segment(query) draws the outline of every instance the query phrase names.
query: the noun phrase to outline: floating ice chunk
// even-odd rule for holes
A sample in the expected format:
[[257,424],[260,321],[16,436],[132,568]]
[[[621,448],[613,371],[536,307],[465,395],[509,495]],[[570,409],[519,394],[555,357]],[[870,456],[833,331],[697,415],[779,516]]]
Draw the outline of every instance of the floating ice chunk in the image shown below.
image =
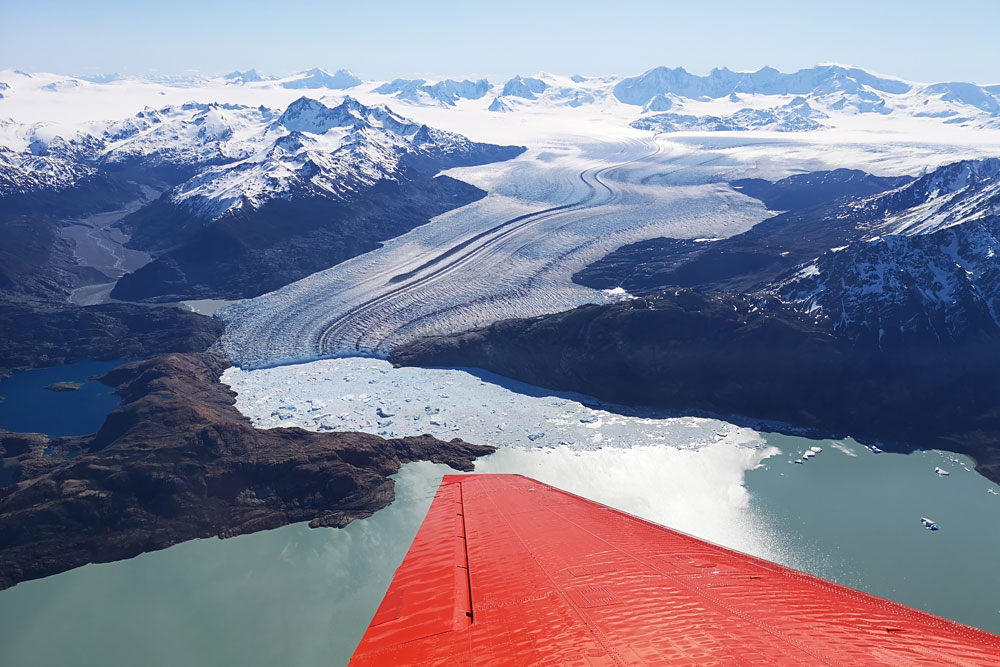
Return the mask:
[[297,407],[290,405],[284,405],[272,411],[271,416],[280,420],[287,420],[293,418],[297,411]]

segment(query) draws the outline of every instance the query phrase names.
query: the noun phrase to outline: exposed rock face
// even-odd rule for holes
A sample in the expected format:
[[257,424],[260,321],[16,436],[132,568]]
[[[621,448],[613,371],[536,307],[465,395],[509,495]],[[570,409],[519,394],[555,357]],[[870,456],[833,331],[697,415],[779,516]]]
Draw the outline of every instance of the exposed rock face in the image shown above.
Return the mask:
[[295,428],[258,430],[234,408],[234,394],[217,380],[229,362],[207,354],[171,354],[116,368],[101,379],[121,394],[123,402],[96,435],[52,440],[42,435],[0,433],[0,463],[14,483],[0,488],[0,589],[25,580],[46,576],[88,563],[123,559],[191,539],[214,536],[227,537],[308,520],[311,526],[341,527],[386,506],[393,498],[393,481],[387,478],[406,462],[426,459],[470,471],[475,458],[495,450],[455,440],[448,443],[426,436],[389,440],[361,433],[315,433]]
[[746,292],[768,285],[780,276],[813,259],[834,247],[846,245],[859,236],[859,222],[850,202],[900,187],[911,181],[908,177],[892,178],[872,176],[857,170],[838,169],[797,175],[773,182],[756,179],[743,179],[730,183],[734,189],[762,201],[769,209],[784,212],[762,221],[746,232],[721,240],[707,242],[688,239],[658,238],[623,246],[580,271],[573,278],[575,282],[598,289],[621,287],[633,294],[649,293],[675,286],[711,290]]
[[428,338],[394,350],[389,360],[396,364],[430,366],[475,366],[547,388],[576,391],[615,402],[779,422],[829,435],[849,435],[868,440],[879,439],[896,448],[935,447],[973,455],[981,473],[1000,482],[1000,410],[994,398],[1000,394],[1000,341],[985,338],[962,346],[900,346],[886,352],[833,335],[828,322],[809,317],[774,299],[697,292],[678,288],[620,304],[584,307],[548,316],[499,322],[485,328],[451,336]]
[[46,304],[4,303],[0,300],[0,378],[28,369],[55,365],[88,359],[98,360],[139,359],[166,352],[202,352],[212,345],[221,333],[223,324],[215,319],[170,307],[153,308],[128,304],[109,304],[85,307]]

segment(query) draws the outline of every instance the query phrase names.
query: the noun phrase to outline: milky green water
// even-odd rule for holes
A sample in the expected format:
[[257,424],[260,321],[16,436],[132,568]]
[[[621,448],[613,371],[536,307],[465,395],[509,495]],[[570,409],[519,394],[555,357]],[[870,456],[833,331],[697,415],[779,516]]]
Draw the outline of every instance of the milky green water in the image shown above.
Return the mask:
[[[815,442],[771,433],[766,439],[786,454],[767,460],[765,466],[747,473],[746,481],[755,514],[771,525],[784,540],[787,564],[853,587],[1000,634],[1000,497],[987,493],[987,488],[1000,492],[1000,487],[972,471],[971,459],[943,452],[925,451],[908,454],[872,453],[852,440]],[[825,450],[802,466],[787,463],[813,444]],[[923,529],[919,518],[928,516],[941,527],[937,532]],[[935,466],[949,471],[947,478],[936,475]]]
[[117,563],[90,565],[40,580],[25,582],[0,593],[0,665],[15,667],[102,667],[293,666],[345,664],[368,624],[429,507],[445,467],[424,463],[408,465],[398,474],[397,503],[367,520],[355,522],[342,530],[310,529],[303,523],[227,540],[211,539],[193,541]]

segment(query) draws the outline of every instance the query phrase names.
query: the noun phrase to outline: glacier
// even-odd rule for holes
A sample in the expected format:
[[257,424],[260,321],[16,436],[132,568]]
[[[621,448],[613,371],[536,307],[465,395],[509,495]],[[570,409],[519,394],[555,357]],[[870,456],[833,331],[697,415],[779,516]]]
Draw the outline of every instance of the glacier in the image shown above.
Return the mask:
[[[259,367],[317,358],[356,355],[384,357],[393,346],[425,335],[449,333],[510,317],[538,315],[609,298],[571,282],[571,274],[624,242],[666,234],[675,236],[728,235],[743,231],[768,215],[762,204],[714,181],[727,169],[738,172],[746,168],[738,160],[730,161],[724,150],[710,153],[644,140],[633,139],[581,146],[557,145],[496,165],[449,171],[452,176],[478,184],[490,193],[485,199],[445,214],[376,250],[266,295],[231,306],[217,313],[228,325],[219,347],[232,360],[243,367]],[[674,188],[641,183],[644,178],[661,175],[666,168],[676,171]]]

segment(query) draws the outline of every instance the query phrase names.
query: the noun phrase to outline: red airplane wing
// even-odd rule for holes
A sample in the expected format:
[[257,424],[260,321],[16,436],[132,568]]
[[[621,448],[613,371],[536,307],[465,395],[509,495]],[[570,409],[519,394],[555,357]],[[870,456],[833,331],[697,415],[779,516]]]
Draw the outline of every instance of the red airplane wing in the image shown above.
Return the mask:
[[716,665],[776,664],[1000,665],[1000,637],[694,538],[518,475],[451,475],[444,478],[426,518],[352,659],[351,665]]

